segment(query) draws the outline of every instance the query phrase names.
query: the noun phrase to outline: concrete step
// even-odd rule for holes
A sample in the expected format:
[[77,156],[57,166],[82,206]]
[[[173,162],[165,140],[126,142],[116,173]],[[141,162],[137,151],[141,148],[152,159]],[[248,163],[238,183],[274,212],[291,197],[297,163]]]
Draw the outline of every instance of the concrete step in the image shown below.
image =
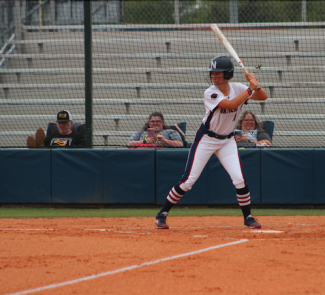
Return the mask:
[[[186,67],[191,68],[208,68],[210,60],[218,54],[214,53],[204,58],[181,58],[179,59],[163,58],[158,54],[154,56],[138,58],[113,58],[107,59],[94,56],[93,59],[93,68],[114,68],[129,69],[142,67],[143,68],[161,68],[165,69],[178,67],[182,68]],[[18,58],[11,54],[8,63],[10,69],[18,69],[22,68],[29,69],[38,68],[43,69],[50,68],[54,68],[58,69],[63,68],[84,68],[84,55],[74,56],[62,56],[66,58],[63,58],[59,56],[55,57],[50,55],[48,59],[45,58],[41,59],[37,58],[37,55],[23,55]],[[325,64],[325,52],[323,57],[290,57],[276,57],[272,58],[258,57],[241,58],[243,63],[246,67],[254,67],[260,65],[264,67],[306,66],[315,67]],[[225,55],[227,53],[219,53]]]
[[[190,34],[185,35],[168,32],[156,32],[152,33],[144,32],[136,34],[136,36],[121,33],[112,35],[109,31],[94,35],[92,41],[94,53],[104,53],[108,52],[113,53],[162,52],[176,53],[191,52],[208,52],[213,47],[218,51],[223,49],[223,45],[214,35],[211,31],[202,34],[192,30]],[[256,46],[261,51],[276,51],[280,48],[284,51],[312,51],[323,50],[324,36],[325,31],[322,28],[323,36],[319,30],[316,35],[310,35],[306,36],[306,31],[295,35],[285,35],[285,33],[280,35],[270,34],[259,32],[253,36],[247,32],[235,35],[227,32],[227,38],[237,52],[244,51],[256,51]],[[74,49],[74,53],[83,53],[84,47],[84,40],[83,36],[78,38],[76,34],[67,34],[63,37],[61,33],[60,35],[53,34],[41,37],[36,35],[33,37],[29,36],[27,40],[18,41],[14,40],[9,43],[23,46],[23,53],[30,53],[37,52],[40,53],[49,53],[54,52],[63,53],[67,53]]]
[[[128,80],[134,83],[168,83],[177,82],[181,83],[190,82],[195,83],[199,81],[205,80],[208,75],[207,68],[174,68],[168,69],[155,68],[131,69],[95,68],[93,71],[93,83],[118,83],[121,81]],[[48,68],[42,69],[34,68],[32,69],[0,69],[0,82],[4,84],[17,83],[27,84],[36,81],[39,83],[47,83],[51,80],[51,83],[83,83],[85,78],[85,72],[83,68]],[[275,82],[289,82],[298,81],[311,82],[324,81],[325,77],[325,67],[266,67],[258,69],[251,67],[246,68],[251,72],[254,72],[260,81]],[[241,68],[235,67],[234,79],[239,82],[246,82],[246,79]]]

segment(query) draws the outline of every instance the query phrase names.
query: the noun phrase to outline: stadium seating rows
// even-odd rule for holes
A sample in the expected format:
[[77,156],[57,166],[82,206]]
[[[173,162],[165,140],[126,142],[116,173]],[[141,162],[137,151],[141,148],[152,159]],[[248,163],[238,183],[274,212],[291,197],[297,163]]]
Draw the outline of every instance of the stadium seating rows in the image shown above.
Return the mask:
[[[202,98],[203,91],[209,86],[205,81],[208,61],[216,55],[229,55],[217,39],[211,36],[211,32],[205,31],[198,37],[197,31],[185,31],[181,36],[178,32],[168,31],[151,31],[117,32],[93,33],[93,58],[94,136],[103,139],[105,144],[125,145],[128,136],[143,125],[149,113],[159,107],[163,112],[169,124],[184,121],[188,122],[187,136],[193,137],[204,113]],[[314,35],[310,30],[307,37],[303,30],[283,30],[280,37],[271,36],[270,30],[265,30],[265,37],[245,37],[235,31],[229,31],[229,39],[235,47],[245,64],[249,64],[248,70],[256,73],[270,98],[265,103],[253,102],[248,106],[256,113],[260,120],[275,120],[274,141],[280,146],[298,146],[301,138],[311,137],[310,146],[317,145],[314,138],[323,133],[319,123],[325,118],[324,99],[321,95],[325,86],[324,78],[324,68],[325,54],[323,46],[325,37],[316,30]],[[73,33],[51,32],[50,40],[47,32],[24,32],[25,40],[20,41],[12,40],[7,43],[17,46],[18,53],[0,54],[0,59],[5,59],[9,66],[0,70],[0,102],[1,108],[0,119],[5,122],[0,134],[0,145],[4,146],[4,136],[17,136],[19,144],[24,145],[26,135],[32,135],[36,127],[55,120],[53,116],[58,108],[64,107],[72,110],[75,120],[84,121],[84,96],[84,74],[83,33],[77,32]],[[241,69],[236,65],[234,80],[247,84]],[[34,107],[40,107],[38,113],[29,115],[24,111]],[[14,128],[10,121],[20,122]],[[104,144],[98,140],[97,145]],[[257,32],[262,36],[264,32]]]

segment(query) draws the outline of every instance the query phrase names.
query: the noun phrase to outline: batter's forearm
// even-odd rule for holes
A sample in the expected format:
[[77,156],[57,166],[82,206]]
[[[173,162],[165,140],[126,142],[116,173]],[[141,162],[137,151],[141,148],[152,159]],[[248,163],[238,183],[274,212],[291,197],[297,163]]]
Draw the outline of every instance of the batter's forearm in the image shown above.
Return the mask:
[[250,96],[250,92],[247,90],[245,91],[233,99],[229,101],[227,99],[223,99],[218,105],[220,107],[224,109],[234,110],[244,103],[249,97]]
[[255,90],[251,98],[253,100],[266,100],[268,98],[266,93],[264,89],[262,88],[259,89],[261,90]]

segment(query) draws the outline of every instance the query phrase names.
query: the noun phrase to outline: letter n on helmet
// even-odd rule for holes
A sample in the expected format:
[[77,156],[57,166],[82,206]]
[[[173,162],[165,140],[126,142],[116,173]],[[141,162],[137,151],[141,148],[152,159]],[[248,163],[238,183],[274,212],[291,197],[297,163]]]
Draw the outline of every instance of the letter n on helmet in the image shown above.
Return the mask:
[[228,57],[224,56],[218,56],[211,60],[210,65],[209,71],[211,76],[211,72],[223,72],[224,74],[224,78],[228,80],[230,80],[233,76],[234,66],[232,62]]

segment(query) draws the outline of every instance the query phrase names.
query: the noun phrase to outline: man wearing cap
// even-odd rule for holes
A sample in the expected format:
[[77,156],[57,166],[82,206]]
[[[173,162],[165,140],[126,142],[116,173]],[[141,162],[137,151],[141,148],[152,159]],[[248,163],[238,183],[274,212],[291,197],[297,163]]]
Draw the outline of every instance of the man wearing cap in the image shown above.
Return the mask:
[[70,112],[66,110],[63,110],[59,112],[58,111],[56,123],[58,131],[51,134],[45,137],[44,129],[38,128],[36,132],[35,139],[33,136],[29,136],[27,140],[27,146],[31,148],[66,148],[72,147],[73,148],[81,147],[85,147],[85,140],[84,135],[71,129],[72,123],[73,125],[72,117]]
[[72,124],[73,124],[72,117],[70,112],[66,110],[63,110],[57,113],[57,122],[58,132],[53,134],[50,136],[45,137],[44,142],[44,146],[48,148],[57,147],[55,148],[66,147],[64,148],[71,147],[85,147],[85,139],[83,135],[77,132],[73,132],[71,128]]

